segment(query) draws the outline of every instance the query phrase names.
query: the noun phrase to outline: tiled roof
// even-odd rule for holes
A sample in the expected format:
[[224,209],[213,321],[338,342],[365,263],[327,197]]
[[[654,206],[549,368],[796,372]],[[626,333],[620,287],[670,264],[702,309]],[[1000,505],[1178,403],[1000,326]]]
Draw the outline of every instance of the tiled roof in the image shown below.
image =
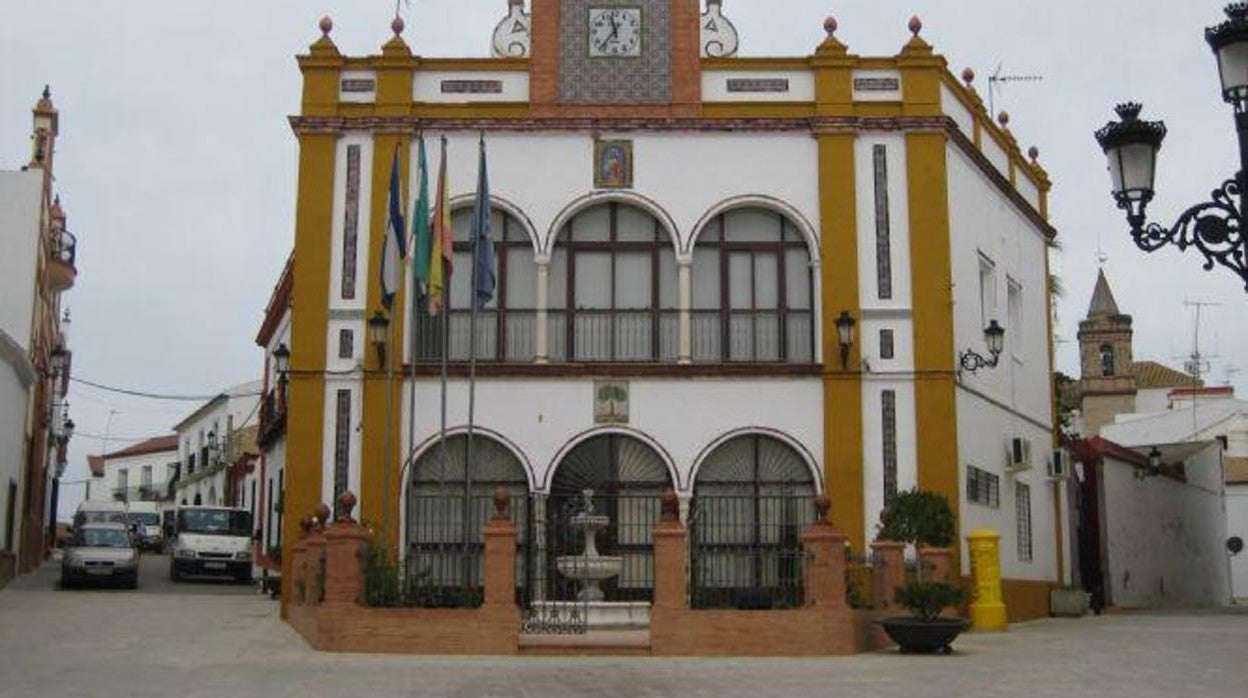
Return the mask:
[[88,462],[89,468],[93,476],[102,477],[104,473],[105,464],[105,460],[104,456],[94,455],[88,455]]
[[101,455],[88,455],[88,465],[91,473],[96,476],[103,476],[105,468],[106,460],[115,458],[128,457],[177,450],[178,446],[178,438],[176,434],[172,434],[146,440],[120,450]]
[[1203,383],[1196,383],[1191,376],[1156,362],[1150,361],[1142,361],[1133,363],[1132,370],[1136,378],[1136,389],[1183,387],[1203,387]]

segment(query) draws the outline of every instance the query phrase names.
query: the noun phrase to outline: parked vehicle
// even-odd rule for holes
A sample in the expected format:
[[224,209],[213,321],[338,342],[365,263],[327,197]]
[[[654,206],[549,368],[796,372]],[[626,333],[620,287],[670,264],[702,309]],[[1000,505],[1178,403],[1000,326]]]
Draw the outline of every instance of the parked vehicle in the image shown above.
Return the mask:
[[193,506],[179,508],[175,517],[174,534],[168,545],[170,552],[170,579],[178,582],[186,575],[232,577],[235,581],[251,583],[252,578],[252,519],[248,510],[222,507]]
[[110,522],[106,523],[87,523],[77,528],[70,547],[66,550],[62,558],[61,581],[62,588],[70,588],[87,582],[108,581],[118,583],[132,589],[137,588],[138,581],[140,553],[135,546],[127,525],[122,523]]
[[133,502],[128,505],[127,512],[128,521],[134,529],[135,535],[140,548],[153,550],[158,553],[163,552],[165,538],[161,524],[162,519],[160,510],[155,502]]
[[73,520],[73,529],[80,529],[84,524],[97,523],[115,523],[125,525],[129,523],[127,516],[126,507],[123,503],[110,501],[84,501],[79,505]]

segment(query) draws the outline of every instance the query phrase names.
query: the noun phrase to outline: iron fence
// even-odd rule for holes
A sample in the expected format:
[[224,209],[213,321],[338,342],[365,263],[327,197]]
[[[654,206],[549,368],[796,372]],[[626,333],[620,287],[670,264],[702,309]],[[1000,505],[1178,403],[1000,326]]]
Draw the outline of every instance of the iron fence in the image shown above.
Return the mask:
[[698,497],[693,500],[689,517],[690,545],[690,602],[693,609],[729,608],[751,610],[799,607],[804,603],[802,533],[814,520],[813,497],[806,495],[759,495],[719,495]]

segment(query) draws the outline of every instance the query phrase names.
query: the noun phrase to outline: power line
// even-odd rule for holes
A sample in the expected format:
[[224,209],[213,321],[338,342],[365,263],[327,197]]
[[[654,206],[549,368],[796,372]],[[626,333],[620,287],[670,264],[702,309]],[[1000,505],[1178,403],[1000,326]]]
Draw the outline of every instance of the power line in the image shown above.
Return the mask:
[[[110,386],[71,376],[71,381],[98,389],[111,392],[137,397],[160,400],[200,402],[212,400],[220,396],[220,393],[211,395],[192,395],[164,394]],[[260,392],[230,394],[233,397],[259,396]]]
[[107,436],[83,432],[76,429],[73,433],[74,438],[81,437],[103,441],[109,441],[128,442],[135,443],[149,440],[155,438],[160,438],[157,436],[133,437],[124,437],[112,435]]

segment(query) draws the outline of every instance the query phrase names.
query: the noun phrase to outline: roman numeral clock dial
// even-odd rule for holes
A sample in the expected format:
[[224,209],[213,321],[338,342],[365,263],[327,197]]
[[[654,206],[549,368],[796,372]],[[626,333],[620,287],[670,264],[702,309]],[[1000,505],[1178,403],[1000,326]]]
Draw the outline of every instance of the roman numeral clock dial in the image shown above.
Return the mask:
[[639,57],[642,52],[642,12],[640,8],[612,7],[608,8],[589,8],[589,56],[594,57]]

